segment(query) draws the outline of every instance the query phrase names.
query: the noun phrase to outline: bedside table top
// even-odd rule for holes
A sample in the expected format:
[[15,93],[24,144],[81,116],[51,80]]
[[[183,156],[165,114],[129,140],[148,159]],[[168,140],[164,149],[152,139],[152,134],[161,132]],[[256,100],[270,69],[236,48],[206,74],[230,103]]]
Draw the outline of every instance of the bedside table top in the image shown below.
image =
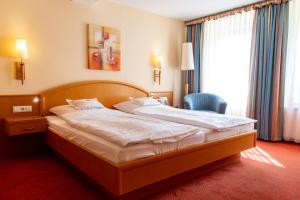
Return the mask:
[[11,124],[27,123],[36,122],[46,122],[46,118],[42,116],[24,116],[20,117],[7,117],[5,118],[5,122]]

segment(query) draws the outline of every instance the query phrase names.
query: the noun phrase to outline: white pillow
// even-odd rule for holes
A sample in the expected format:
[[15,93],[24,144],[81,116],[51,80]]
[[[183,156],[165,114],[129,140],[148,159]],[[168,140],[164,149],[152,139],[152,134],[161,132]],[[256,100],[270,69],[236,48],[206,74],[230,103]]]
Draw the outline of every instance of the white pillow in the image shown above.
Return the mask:
[[53,108],[49,109],[50,112],[56,115],[61,117],[63,115],[67,113],[74,112],[77,110],[72,107],[73,106],[67,105],[60,105],[62,106],[51,107]]
[[125,101],[127,102],[122,102],[114,105],[112,106],[118,110],[129,113],[133,113],[133,110],[141,106],[139,106],[139,105],[131,101]]
[[151,97],[144,97],[142,98],[138,98],[132,99],[133,102],[141,106],[149,106],[160,105],[162,104],[153,98]]
[[91,99],[82,99],[74,100],[66,99],[67,103],[72,106],[77,110],[83,110],[97,108],[104,108],[104,106],[96,99],[98,98],[93,98]]

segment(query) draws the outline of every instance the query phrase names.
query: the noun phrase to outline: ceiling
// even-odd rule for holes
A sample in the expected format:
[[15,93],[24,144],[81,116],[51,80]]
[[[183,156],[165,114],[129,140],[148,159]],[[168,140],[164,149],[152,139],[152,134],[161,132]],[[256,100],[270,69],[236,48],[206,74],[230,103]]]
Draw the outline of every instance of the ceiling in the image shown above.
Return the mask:
[[98,0],[71,0],[71,2],[75,3],[88,5],[91,6],[95,5],[100,1]]
[[262,0],[110,0],[120,4],[129,6],[138,9],[164,16],[186,21],[187,20],[193,19],[198,17],[205,16],[219,12],[242,6],[256,2],[260,1]]

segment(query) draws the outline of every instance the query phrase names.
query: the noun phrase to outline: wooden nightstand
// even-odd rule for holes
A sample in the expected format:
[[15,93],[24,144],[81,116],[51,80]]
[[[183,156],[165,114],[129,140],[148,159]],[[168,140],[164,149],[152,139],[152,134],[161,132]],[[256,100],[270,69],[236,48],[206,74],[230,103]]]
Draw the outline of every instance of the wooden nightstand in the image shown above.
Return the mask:
[[4,119],[5,121],[5,129],[7,134],[11,136],[18,135],[22,135],[29,134],[46,132],[48,128],[47,122],[45,118],[41,116],[28,116],[26,117],[8,117]]

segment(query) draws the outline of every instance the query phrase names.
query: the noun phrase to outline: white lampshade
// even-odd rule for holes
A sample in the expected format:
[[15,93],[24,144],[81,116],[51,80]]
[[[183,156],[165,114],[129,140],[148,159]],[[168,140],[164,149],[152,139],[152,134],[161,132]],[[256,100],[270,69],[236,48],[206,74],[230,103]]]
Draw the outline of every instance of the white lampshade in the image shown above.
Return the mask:
[[163,57],[164,56],[162,56],[158,55],[160,56],[155,56],[154,61],[154,66],[152,66],[156,69],[162,69]]
[[182,44],[182,53],[181,66],[181,70],[194,70],[194,65],[193,50],[192,43],[188,42]]
[[25,39],[16,39],[16,57],[19,58],[26,59],[28,58],[27,43]]

